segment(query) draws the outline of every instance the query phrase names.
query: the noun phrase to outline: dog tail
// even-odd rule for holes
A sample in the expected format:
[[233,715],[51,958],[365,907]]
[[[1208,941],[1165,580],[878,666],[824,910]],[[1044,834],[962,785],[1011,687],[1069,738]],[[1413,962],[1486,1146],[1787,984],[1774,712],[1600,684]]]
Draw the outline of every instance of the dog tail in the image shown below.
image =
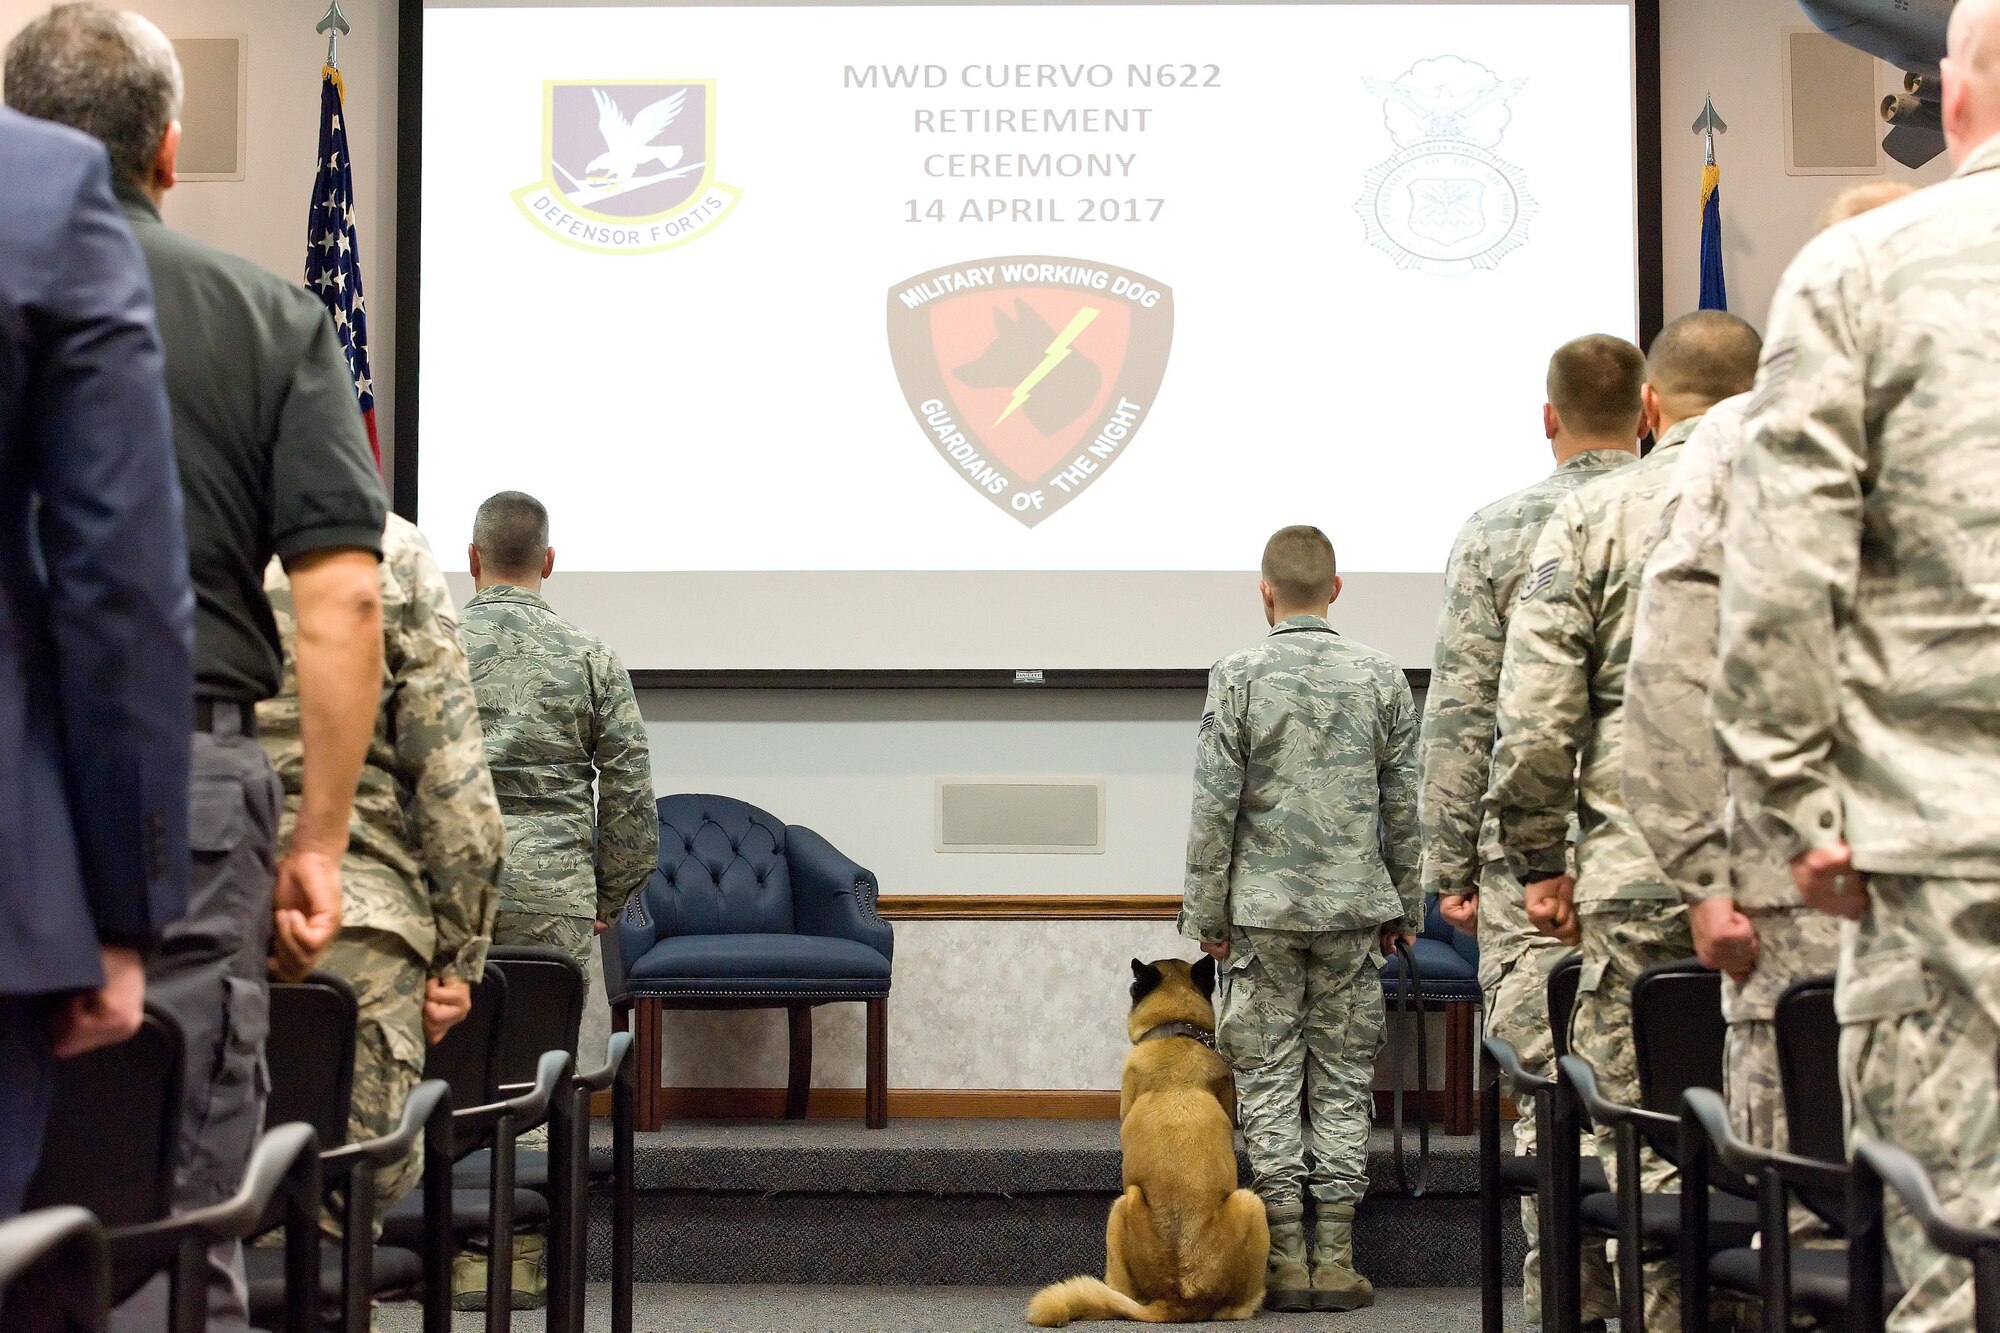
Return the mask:
[[1158,1300],[1143,1304],[1094,1277],[1080,1276],[1044,1288],[1030,1302],[1027,1322],[1038,1327],[1062,1327],[1074,1321],[1121,1319],[1152,1323],[1182,1322],[1191,1317],[1192,1310],[1180,1301]]

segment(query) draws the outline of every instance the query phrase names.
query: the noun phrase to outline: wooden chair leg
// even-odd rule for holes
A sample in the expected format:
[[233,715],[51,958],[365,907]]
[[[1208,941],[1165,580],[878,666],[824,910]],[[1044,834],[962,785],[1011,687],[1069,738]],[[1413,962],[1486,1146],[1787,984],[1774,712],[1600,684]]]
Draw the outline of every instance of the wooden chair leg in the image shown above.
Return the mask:
[[1447,1066],[1445,1084],[1447,1103],[1445,1122],[1446,1132],[1453,1135],[1468,1135],[1477,1131],[1474,1090],[1475,1077],[1473,1070],[1475,1030],[1474,1017],[1475,1005],[1468,1001],[1456,1001],[1445,1004],[1446,1050]]
[[871,1129],[885,1128],[888,1121],[888,1078],[887,1055],[888,1023],[887,996],[866,1000],[867,1019],[866,1126]]
[[812,1006],[803,1004],[787,1005],[789,1037],[789,1063],[787,1091],[784,1115],[786,1119],[801,1119],[806,1116],[812,1075],[813,1047]]
[[636,1128],[643,1132],[658,1132],[665,1117],[665,1100],[661,1080],[663,1007],[659,1000],[642,998],[634,1003],[635,1047],[631,1057],[636,1063]]

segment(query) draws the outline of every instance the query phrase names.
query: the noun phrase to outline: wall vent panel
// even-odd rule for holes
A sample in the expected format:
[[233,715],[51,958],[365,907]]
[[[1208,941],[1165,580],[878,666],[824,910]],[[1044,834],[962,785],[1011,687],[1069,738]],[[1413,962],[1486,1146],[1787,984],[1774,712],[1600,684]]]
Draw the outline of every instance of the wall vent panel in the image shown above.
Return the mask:
[[1100,780],[1027,781],[1023,780],[940,779],[936,785],[936,851],[940,853],[1095,854],[1105,850],[1105,783]]

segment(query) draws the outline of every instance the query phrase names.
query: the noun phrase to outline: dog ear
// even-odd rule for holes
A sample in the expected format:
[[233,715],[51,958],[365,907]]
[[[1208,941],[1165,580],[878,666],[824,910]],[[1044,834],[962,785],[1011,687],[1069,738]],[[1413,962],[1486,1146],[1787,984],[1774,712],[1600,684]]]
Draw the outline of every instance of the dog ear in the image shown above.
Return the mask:
[[1164,978],[1162,973],[1156,965],[1133,958],[1131,962],[1134,979],[1130,990],[1132,1003],[1136,1005],[1161,984]]
[[1213,999],[1216,977],[1216,961],[1211,955],[1205,955],[1190,967],[1190,977],[1197,990],[1206,998]]

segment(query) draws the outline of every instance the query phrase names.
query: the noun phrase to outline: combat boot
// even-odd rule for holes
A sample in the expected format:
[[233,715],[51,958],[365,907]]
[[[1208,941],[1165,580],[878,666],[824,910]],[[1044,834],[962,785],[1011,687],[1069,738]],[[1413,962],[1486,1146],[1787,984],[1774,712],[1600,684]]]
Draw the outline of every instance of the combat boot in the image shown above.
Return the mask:
[[1353,1205],[1329,1205],[1322,1209],[1317,1220],[1311,1277],[1311,1308],[1317,1311],[1346,1312],[1369,1306],[1375,1301],[1372,1284],[1355,1270],[1353,1259],[1353,1226],[1355,1211]]
[[1267,1268],[1265,1307],[1273,1311],[1300,1312],[1314,1309],[1306,1258],[1306,1245],[1302,1216],[1269,1219],[1270,1251]]

